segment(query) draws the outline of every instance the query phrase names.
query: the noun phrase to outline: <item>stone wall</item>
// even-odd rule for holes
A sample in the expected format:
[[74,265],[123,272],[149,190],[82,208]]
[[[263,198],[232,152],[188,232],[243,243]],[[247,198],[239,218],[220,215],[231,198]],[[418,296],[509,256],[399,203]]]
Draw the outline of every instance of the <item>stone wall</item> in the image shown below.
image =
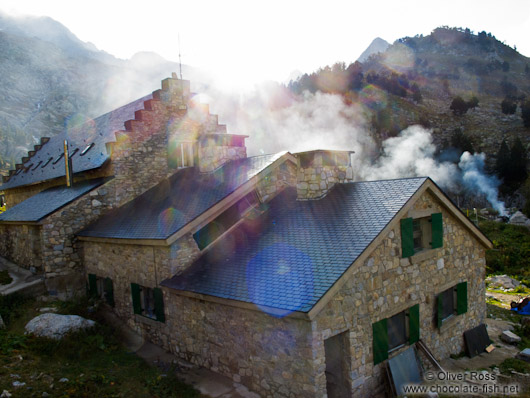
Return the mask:
[[[484,322],[486,313],[484,280],[485,274],[485,251],[482,245],[451,215],[441,206],[431,194],[426,193],[415,203],[413,211],[422,211],[429,209],[443,214],[444,234],[444,248],[426,250],[406,259],[401,258],[401,236],[399,224],[386,236],[364,262],[352,270],[346,283],[319,314],[314,322],[314,344],[317,370],[317,396],[323,396],[326,390],[324,340],[329,337],[346,331],[350,338],[351,372],[350,376],[353,397],[383,396],[383,364],[373,365],[372,338],[372,323],[391,316],[419,303],[420,307],[420,337],[432,351],[437,359],[443,359],[464,349],[463,332]],[[467,281],[468,291],[468,309],[465,314],[452,316],[439,330],[435,325],[436,295],[462,281]],[[390,355],[399,353],[403,348]]]
[[244,385],[264,398],[286,397],[293,398],[315,397],[314,363],[313,359],[311,323],[305,320],[289,318],[276,318],[259,311],[243,309],[182,296],[172,293],[170,289],[164,289],[167,315],[166,322],[170,331],[169,340],[169,349],[180,357],[195,364],[214,370]]
[[287,159],[286,161],[269,173],[264,174],[257,184],[257,190],[262,202],[267,202],[288,186],[296,186],[297,166]]
[[247,157],[246,148],[245,146],[241,147],[237,146],[200,146],[198,151],[199,153],[199,167],[201,172],[210,172],[215,170],[227,162],[231,160],[243,159]]
[[[298,199],[305,200],[318,199],[324,197],[334,184],[338,183],[353,182],[355,177],[353,171],[350,160],[350,152],[334,151],[313,151],[311,152],[301,153],[297,154],[299,162],[299,166],[297,178],[297,191]],[[324,157],[333,157],[332,163],[324,161]]]
[[2,256],[24,268],[29,269],[35,272],[40,271],[42,246],[40,226],[36,225],[4,224],[0,224],[0,252]]
[[168,334],[167,325],[133,314],[130,283],[134,283],[151,288],[158,287],[161,281],[181,272],[186,268],[199,256],[200,252],[192,236],[188,234],[180,238],[170,246],[152,246],[129,244],[106,243],[86,241],[82,242],[83,262],[87,273],[95,274],[99,277],[112,279],[114,287],[115,311],[128,325],[145,337],[158,344],[168,347]]

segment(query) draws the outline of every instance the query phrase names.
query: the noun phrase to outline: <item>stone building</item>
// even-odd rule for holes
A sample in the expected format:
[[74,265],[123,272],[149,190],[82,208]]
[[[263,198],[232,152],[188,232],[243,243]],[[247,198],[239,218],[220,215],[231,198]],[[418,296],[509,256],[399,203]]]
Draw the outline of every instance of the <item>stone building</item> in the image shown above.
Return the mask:
[[[111,209],[124,204],[182,168],[195,164],[202,170],[210,170],[230,159],[246,158],[245,136],[226,134],[226,126],[218,124],[217,116],[210,114],[207,106],[193,101],[188,82],[174,77],[163,80],[161,89],[106,114],[76,126],[69,127],[61,134],[50,138],[44,137],[3,180],[0,190],[7,203],[7,211],[0,215],[0,255],[45,278],[46,286],[50,294],[66,297],[84,289],[85,283],[75,233]],[[67,174],[71,174],[72,187],[67,188],[65,183]],[[70,172],[66,173],[68,163]],[[65,151],[68,159],[65,163]]]
[[[12,233],[12,243],[0,247],[3,254],[30,266],[42,265],[44,274],[65,266],[44,257],[50,237],[65,238],[61,251],[71,247],[72,269],[84,268],[90,294],[102,297],[125,322],[147,338],[188,361],[224,374],[264,397],[364,397],[384,395],[384,371],[387,359],[398,355],[421,338],[439,360],[464,350],[463,332],[485,321],[485,249],[492,245],[429,178],[357,182],[349,151],[319,151],[246,157],[243,136],[220,133],[216,120],[202,107],[193,118],[186,82],[172,78],[163,83],[163,95],[152,93],[162,121],[147,116],[125,123],[126,131],[118,134],[114,144],[106,145],[107,160],[89,177],[89,171],[74,173],[74,188],[46,187],[0,216],[3,237]],[[33,207],[23,204],[40,195],[63,199],[54,210],[31,223],[13,220]],[[29,265],[17,247],[18,239],[41,244]]]

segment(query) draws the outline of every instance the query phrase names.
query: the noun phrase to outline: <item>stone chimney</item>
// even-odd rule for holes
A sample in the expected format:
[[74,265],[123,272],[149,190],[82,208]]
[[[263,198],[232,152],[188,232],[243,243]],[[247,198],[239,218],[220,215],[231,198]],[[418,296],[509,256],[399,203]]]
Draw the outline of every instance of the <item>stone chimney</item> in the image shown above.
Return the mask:
[[302,152],[294,154],[298,160],[297,185],[297,198],[300,200],[314,200],[319,199],[325,196],[335,183],[343,183],[355,181],[352,165],[351,158],[354,153],[353,151],[315,150],[314,151]]

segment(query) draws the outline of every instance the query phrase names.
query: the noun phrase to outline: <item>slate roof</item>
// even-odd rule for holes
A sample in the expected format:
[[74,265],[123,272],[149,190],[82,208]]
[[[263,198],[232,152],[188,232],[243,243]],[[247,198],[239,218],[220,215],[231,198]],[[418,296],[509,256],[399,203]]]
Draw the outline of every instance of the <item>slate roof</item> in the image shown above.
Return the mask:
[[423,178],[406,179],[338,184],[323,199],[314,201],[296,201],[296,188],[287,188],[270,202],[270,208],[259,221],[245,221],[207,251],[189,268],[182,274],[163,281],[162,285],[175,289],[252,303],[268,312],[270,308],[278,309],[280,315],[295,311],[308,312],[379,234],[427,179]]
[[[64,151],[64,140],[68,139],[69,151],[72,161],[74,173],[90,170],[100,167],[109,157],[105,144],[116,140],[114,133],[124,129],[124,122],[134,118],[135,111],[144,109],[144,101],[152,98],[152,94],[148,95],[112,111],[78,126],[70,127],[58,135],[51,137],[49,141],[28,160],[24,164],[24,168],[19,170],[10,177],[9,181],[0,185],[0,190],[8,189],[60,177],[65,175],[65,164],[62,155]],[[82,155],[83,152],[91,143],[95,144]],[[76,154],[72,155],[77,148]]]
[[282,156],[285,152],[272,155],[265,155],[245,158],[228,162],[213,173],[201,174],[197,167],[182,169],[153,188],[121,207],[112,211],[77,234],[80,236],[127,239],[166,239],[172,235],[188,223],[231,193],[236,189]]
[[0,222],[4,221],[17,222],[36,222],[78,198],[93,189],[104,183],[106,179],[100,178],[77,183],[69,188],[65,186],[54,187],[40,192],[6,211],[0,215]]

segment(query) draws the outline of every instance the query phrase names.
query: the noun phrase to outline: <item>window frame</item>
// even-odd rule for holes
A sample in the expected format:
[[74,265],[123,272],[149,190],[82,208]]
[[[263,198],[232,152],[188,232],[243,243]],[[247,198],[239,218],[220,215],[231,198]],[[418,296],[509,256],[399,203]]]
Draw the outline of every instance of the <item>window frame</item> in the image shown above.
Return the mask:
[[443,247],[443,218],[442,213],[433,213],[429,215],[414,217],[403,218],[400,222],[401,232],[401,238],[402,258],[412,257],[416,254]]
[[[440,328],[448,321],[457,315],[461,315],[467,312],[467,281],[463,281],[440,292],[436,296],[435,302],[436,306],[436,323],[438,328]],[[446,296],[452,297],[452,310],[450,314],[445,314],[444,309],[444,305],[443,298]]]
[[152,320],[164,323],[165,321],[165,314],[164,309],[163,294],[161,289],[156,287],[152,288],[141,285],[135,283],[131,283],[131,294],[133,310],[133,313]]
[[98,276],[96,274],[92,274],[88,273],[88,279],[87,292],[89,297],[103,300],[112,307],[115,307],[113,282],[111,278]]
[[[386,318],[372,324],[373,335],[372,336],[374,366],[388,359],[390,353],[397,351],[407,345],[411,345],[417,342],[420,337],[420,321],[419,304],[415,304]],[[404,314],[403,318],[404,324],[405,336],[400,343],[390,347],[390,333],[389,320],[403,313]]]

